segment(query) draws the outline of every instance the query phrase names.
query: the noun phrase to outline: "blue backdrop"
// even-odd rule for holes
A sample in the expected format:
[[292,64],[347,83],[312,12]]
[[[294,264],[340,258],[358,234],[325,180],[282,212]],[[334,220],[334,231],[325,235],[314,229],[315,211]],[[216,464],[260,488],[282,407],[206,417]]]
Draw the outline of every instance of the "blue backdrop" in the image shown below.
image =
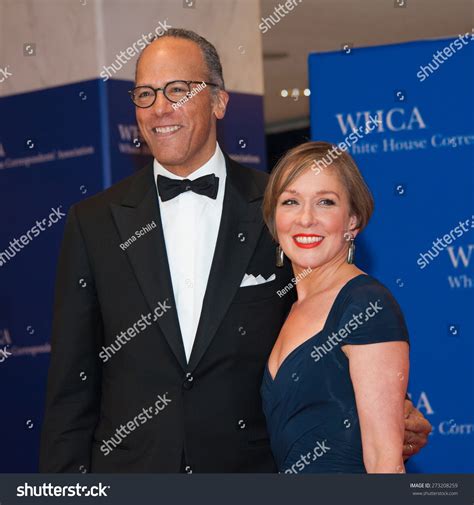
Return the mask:
[[[410,461],[407,467],[408,472],[474,472],[473,292],[474,240],[473,170],[474,166],[474,49],[470,38],[464,43],[450,39],[366,48],[346,48],[337,52],[310,54],[309,59],[309,74],[311,94],[311,138],[335,143],[346,142],[374,195],[376,209],[370,225],[357,240],[356,262],[365,270],[386,284],[400,303],[406,317],[411,337],[411,364],[409,392],[415,405],[425,414],[434,427],[428,447]],[[451,46],[451,56],[436,66],[432,55]],[[365,132],[366,122],[376,127],[371,133]]]

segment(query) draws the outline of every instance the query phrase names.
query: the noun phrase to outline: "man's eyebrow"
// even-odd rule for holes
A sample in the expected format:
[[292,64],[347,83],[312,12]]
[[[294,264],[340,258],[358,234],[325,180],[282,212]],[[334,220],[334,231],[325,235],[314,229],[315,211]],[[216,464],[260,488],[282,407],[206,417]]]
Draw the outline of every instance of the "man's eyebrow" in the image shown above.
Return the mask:
[[[332,194],[339,198],[339,194],[336,192],[329,190],[319,190],[314,193],[315,196],[317,196],[325,194]],[[282,192],[284,193],[289,193],[298,195],[301,194],[297,191],[293,189],[287,189]]]
[[[136,82],[135,86],[145,86],[154,88],[156,86],[153,83],[149,82]],[[173,81],[168,81],[171,82]]]
[[[187,82],[189,79],[176,78],[168,81],[162,81],[164,86],[165,85],[174,82],[178,81],[181,82]],[[154,87],[154,84],[147,82],[140,84],[137,83],[134,85],[139,86],[145,86]],[[199,82],[201,82],[200,80]]]

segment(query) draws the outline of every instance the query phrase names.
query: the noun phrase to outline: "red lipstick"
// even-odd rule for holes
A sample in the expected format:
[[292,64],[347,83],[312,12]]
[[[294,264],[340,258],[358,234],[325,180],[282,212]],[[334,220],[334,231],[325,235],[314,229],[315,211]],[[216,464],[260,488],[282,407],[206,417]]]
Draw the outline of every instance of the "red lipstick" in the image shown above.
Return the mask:
[[[321,244],[325,237],[319,235],[313,234],[297,234],[292,237],[295,244],[300,248],[308,249],[317,247]],[[301,238],[305,241],[298,241],[297,238]]]

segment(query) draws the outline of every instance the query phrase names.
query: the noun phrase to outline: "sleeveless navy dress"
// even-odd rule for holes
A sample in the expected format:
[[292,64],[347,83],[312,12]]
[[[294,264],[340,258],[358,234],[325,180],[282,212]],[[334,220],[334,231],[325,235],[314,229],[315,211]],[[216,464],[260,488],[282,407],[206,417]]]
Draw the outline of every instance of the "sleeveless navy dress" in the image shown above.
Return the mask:
[[323,329],[291,352],[280,366],[273,380],[266,364],[261,393],[273,455],[280,473],[366,473],[363,461],[361,434],[354,393],[349,371],[349,360],[340,348],[346,344],[367,344],[394,341],[409,341],[406,325],[400,308],[388,289],[371,276],[362,274],[347,282],[338,294],[330,311]]

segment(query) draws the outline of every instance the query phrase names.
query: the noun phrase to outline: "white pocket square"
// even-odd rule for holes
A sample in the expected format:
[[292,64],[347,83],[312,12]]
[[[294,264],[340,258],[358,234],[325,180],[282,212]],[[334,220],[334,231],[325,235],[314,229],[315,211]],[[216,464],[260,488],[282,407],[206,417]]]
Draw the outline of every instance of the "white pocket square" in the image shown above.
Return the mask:
[[244,287],[253,286],[264,284],[272,281],[276,279],[276,274],[272,274],[268,279],[266,279],[261,275],[260,274],[255,277],[252,273],[250,275],[246,273],[243,278],[240,287]]

